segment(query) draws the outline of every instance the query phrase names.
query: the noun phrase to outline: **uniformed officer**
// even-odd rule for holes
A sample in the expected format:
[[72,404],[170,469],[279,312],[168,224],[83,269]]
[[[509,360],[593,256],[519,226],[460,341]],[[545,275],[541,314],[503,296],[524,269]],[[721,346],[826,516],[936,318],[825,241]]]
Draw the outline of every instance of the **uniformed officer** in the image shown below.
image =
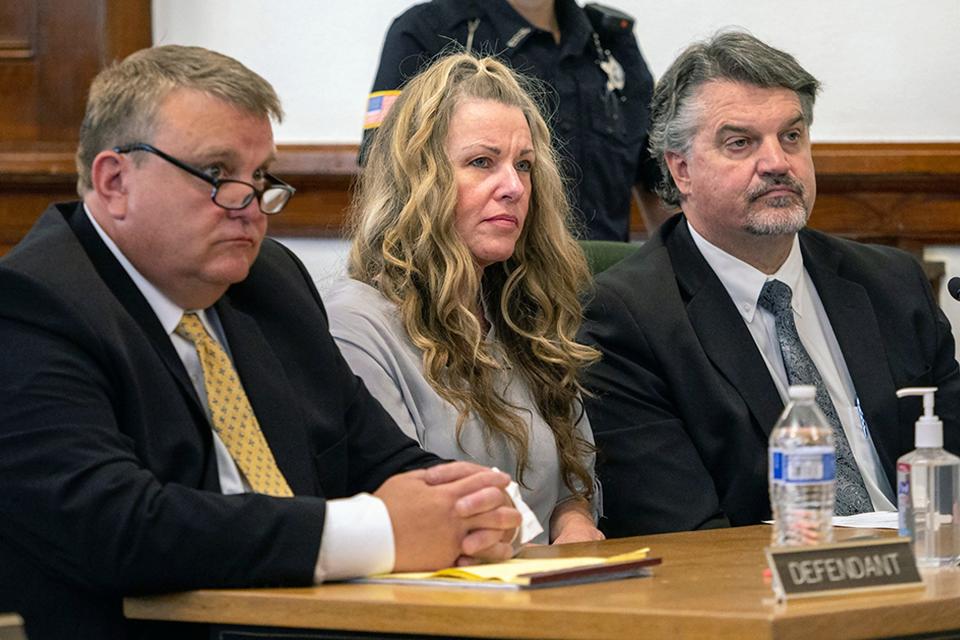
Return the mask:
[[648,229],[654,228],[666,215],[653,191],[660,172],[647,153],[647,133],[650,120],[649,105],[654,81],[641,55],[633,31],[633,20],[624,13],[598,5],[578,6],[574,0],[521,1],[517,0],[437,0],[412,7],[395,19],[386,36],[379,67],[368,102],[360,162],[373,135],[404,83],[440,52],[461,49],[500,56],[520,72],[541,79],[549,85],[545,105],[572,190],[570,196],[585,238],[627,241],[633,186],[637,186]]

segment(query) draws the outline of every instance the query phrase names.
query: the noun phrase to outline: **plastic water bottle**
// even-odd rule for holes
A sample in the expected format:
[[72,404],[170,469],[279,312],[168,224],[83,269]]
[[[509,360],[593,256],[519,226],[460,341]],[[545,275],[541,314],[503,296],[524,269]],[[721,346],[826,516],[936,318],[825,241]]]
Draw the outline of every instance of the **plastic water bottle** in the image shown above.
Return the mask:
[[833,542],[832,521],[836,488],[835,471],[835,452],[832,427],[815,402],[816,387],[807,385],[794,385],[789,388],[789,402],[771,433],[769,444],[769,491],[774,522],[772,540],[772,545],[791,546]]
[[898,397],[922,395],[924,412],[916,423],[915,439],[916,449],[898,459],[898,506],[900,535],[911,538],[917,565],[921,567],[938,567],[955,566],[960,560],[960,469],[960,458],[943,449],[943,424],[934,413],[934,395],[937,387],[900,389],[896,392]]

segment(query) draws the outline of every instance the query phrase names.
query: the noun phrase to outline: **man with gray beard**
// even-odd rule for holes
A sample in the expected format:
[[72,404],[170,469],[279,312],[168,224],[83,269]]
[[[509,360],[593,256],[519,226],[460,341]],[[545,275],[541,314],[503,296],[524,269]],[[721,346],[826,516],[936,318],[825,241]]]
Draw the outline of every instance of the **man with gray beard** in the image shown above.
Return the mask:
[[945,423],[944,444],[953,452],[960,450],[960,379],[951,332],[918,262],[902,251],[839,239],[804,228],[817,196],[809,133],[819,83],[790,56],[744,33],[726,32],[688,48],[667,70],[654,92],[651,149],[664,171],[660,196],[683,209],[634,255],[599,276],[580,339],[602,351],[603,359],[588,371],[586,404],[598,447],[598,474],[603,484],[605,533],[614,536],[757,523],[771,517],[767,485],[767,441],[792,384],[816,384],[818,403],[832,425],[837,448],[837,514],[896,509],[895,460],[913,448],[913,423],[921,411],[918,399],[897,400],[894,390],[909,386],[938,386],[936,409]]

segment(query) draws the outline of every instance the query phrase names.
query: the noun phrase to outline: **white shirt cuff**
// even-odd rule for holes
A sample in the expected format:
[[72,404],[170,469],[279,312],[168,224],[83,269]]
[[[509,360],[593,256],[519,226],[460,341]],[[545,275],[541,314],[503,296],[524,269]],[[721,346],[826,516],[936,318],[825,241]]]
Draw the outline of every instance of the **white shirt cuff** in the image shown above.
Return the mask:
[[395,563],[394,539],[389,514],[384,503],[373,495],[362,493],[349,498],[328,500],[326,504],[326,513],[320,548],[314,575],[315,583],[353,578],[392,571]]

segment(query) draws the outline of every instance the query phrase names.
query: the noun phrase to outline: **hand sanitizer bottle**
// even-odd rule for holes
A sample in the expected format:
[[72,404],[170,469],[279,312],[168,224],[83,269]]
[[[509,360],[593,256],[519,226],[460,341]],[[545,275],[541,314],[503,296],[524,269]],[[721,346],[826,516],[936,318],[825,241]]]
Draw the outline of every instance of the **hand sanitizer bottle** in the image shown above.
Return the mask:
[[900,458],[897,464],[897,483],[899,526],[900,536],[911,537],[917,565],[921,567],[940,567],[956,565],[960,557],[960,527],[958,505],[960,494],[960,458],[943,449],[943,424],[934,413],[934,399],[935,387],[921,388],[905,388],[896,392],[898,397],[923,396],[923,414],[916,423],[915,442],[916,449]]

